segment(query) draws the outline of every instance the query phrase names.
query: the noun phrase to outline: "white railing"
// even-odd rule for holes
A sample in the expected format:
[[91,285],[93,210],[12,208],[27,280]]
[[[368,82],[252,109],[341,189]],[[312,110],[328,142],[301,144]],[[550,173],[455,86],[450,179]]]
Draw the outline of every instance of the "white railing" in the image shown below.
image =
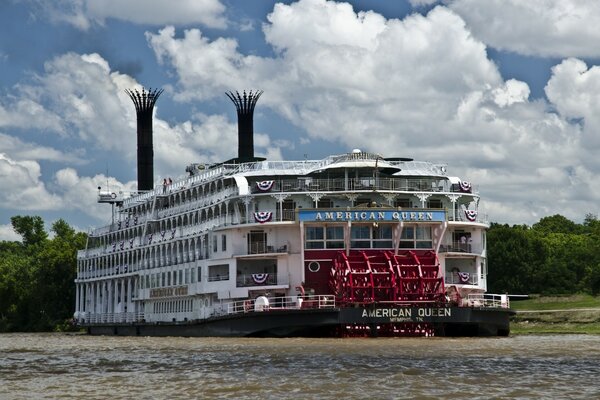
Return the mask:
[[224,304],[221,310],[217,310],[216,314],[221,315],[254,312],[262,312],[278,310],[320,309],[330,309],[335,308],[335,297],[332,295],[313,295],[309,296],[294,296],[276,297],[268,298],[268,305],[254,299],[243,300]]
[[144,313],[142,312],[135,313],[135,312],[107,313],[91,313],[79,312],[79,321],[85,321],[86,324],[102,324],[121,323],[140,322],[144,320]]
[[504,294],[469,294],[466,299],[463,300],[463,306],[474,307],[497,308],[510,308],[510,303],[508,295]]
[[464,273],[460,274],[456,272],[447,272],[444,281],[446,285],[450,284],[469,285],[479,285],[479,277],[477,273]]

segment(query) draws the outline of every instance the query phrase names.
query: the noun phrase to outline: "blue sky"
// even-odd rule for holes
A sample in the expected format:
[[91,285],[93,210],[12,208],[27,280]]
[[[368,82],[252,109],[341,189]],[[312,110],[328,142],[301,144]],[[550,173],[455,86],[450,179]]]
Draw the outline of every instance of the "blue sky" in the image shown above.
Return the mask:
[[531,224],[546,216],[558,213],[579,222],[589,213],[598,214],[599,187],[600,59],[599,39],[600,3],[575,0],[486,0],[325,1],[143,0],[10,0],[0,3],[0,88],[0,241],[17,239],[9,224],[12,215],[41,215],[49,223],[61,217],[80,230],[104,224],[111,214],[107,206],[96,204],[96,186],[110,186],[112,190],[133,190],[136,186],[135,113],[124,89],[149,87],[165,89],[157,104],[155,122],[155,178],[184,176],[184,167],[191,162],[218,162],[236,155],[236,110],[223,93],[228,90],[263,89],[255,115],[256,153],[271,159],[317,159],[358,148],[390,156],[449,163],[449,174],[474,182],[482,196],[481,208],[493,222]]

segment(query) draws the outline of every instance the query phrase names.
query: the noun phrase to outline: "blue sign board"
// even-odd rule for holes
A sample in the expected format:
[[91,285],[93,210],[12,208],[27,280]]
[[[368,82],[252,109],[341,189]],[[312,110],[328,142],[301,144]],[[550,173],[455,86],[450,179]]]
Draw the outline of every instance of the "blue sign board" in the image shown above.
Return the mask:
[[441,222],[446,221],[446,212],[443,210],[437,210],[417,209],[409,211],[399,210],[379,209],[367,208],[365,209],[354,209],[342,211],[338,209],[322,209],[306,210],[302,209],[298,211],[299,221],[310,222],[345,222],[349,221],[354,222],[398,222],[402,221],[407,222]]

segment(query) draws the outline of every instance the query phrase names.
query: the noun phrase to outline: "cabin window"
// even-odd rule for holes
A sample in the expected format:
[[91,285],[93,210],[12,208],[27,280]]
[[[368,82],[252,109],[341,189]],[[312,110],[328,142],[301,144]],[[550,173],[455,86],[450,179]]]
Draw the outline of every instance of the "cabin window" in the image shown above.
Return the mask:
[[428,199],[427,206],[429,208],[438,209],[442,209],[443,207],[441,199],[430,199],[429,201]]
[[305,249],[324,249],[324,228],[320,226],[309,226],[305,228]]
[[318,201],[318,208],[333,208],[333,203],[332,199],[327,198],[323,198]]
[[432,241],[431,226],[417,226],[416,231],[416,248],[432,248]]
[[344,248],[344,226],[328,226],[325,231],[326,235],[326,248]]
[[392,225],[379,225],[377,226],[373,226],[372,232],[373,234],[373,243],[372,248],[393,248],[392,241]]
[[411,203],[409,199],[407,198],[399,198],[394,201],[394,206],[396,207],[407,208],[411,208]]
[[407,226],[402,230],[400,244],[400,248],[414,248],[414,227],[412,226]]
[[432,248],[432,241],[431,226],[426,225],[424,226],[409,226],[405,227],[402,231],[400,243],[400,248]]
[[371,231],[369,225],[353,225],[351,228],[351,248],[370,248]]

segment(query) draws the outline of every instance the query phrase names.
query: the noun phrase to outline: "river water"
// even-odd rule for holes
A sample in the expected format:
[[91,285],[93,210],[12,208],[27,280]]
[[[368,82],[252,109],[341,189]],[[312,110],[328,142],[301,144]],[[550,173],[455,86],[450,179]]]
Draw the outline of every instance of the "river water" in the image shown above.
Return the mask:
[[170,338],[124,337],[95,337],[83,335],[48,334],[1,334],[0,339],[0,399],[272,399],[439,399],[531,399],[536,398],[585,399],[600,398],[600,336],[567,335],[539,336],[520,336],[504,338],[434,338],[322,339]]

